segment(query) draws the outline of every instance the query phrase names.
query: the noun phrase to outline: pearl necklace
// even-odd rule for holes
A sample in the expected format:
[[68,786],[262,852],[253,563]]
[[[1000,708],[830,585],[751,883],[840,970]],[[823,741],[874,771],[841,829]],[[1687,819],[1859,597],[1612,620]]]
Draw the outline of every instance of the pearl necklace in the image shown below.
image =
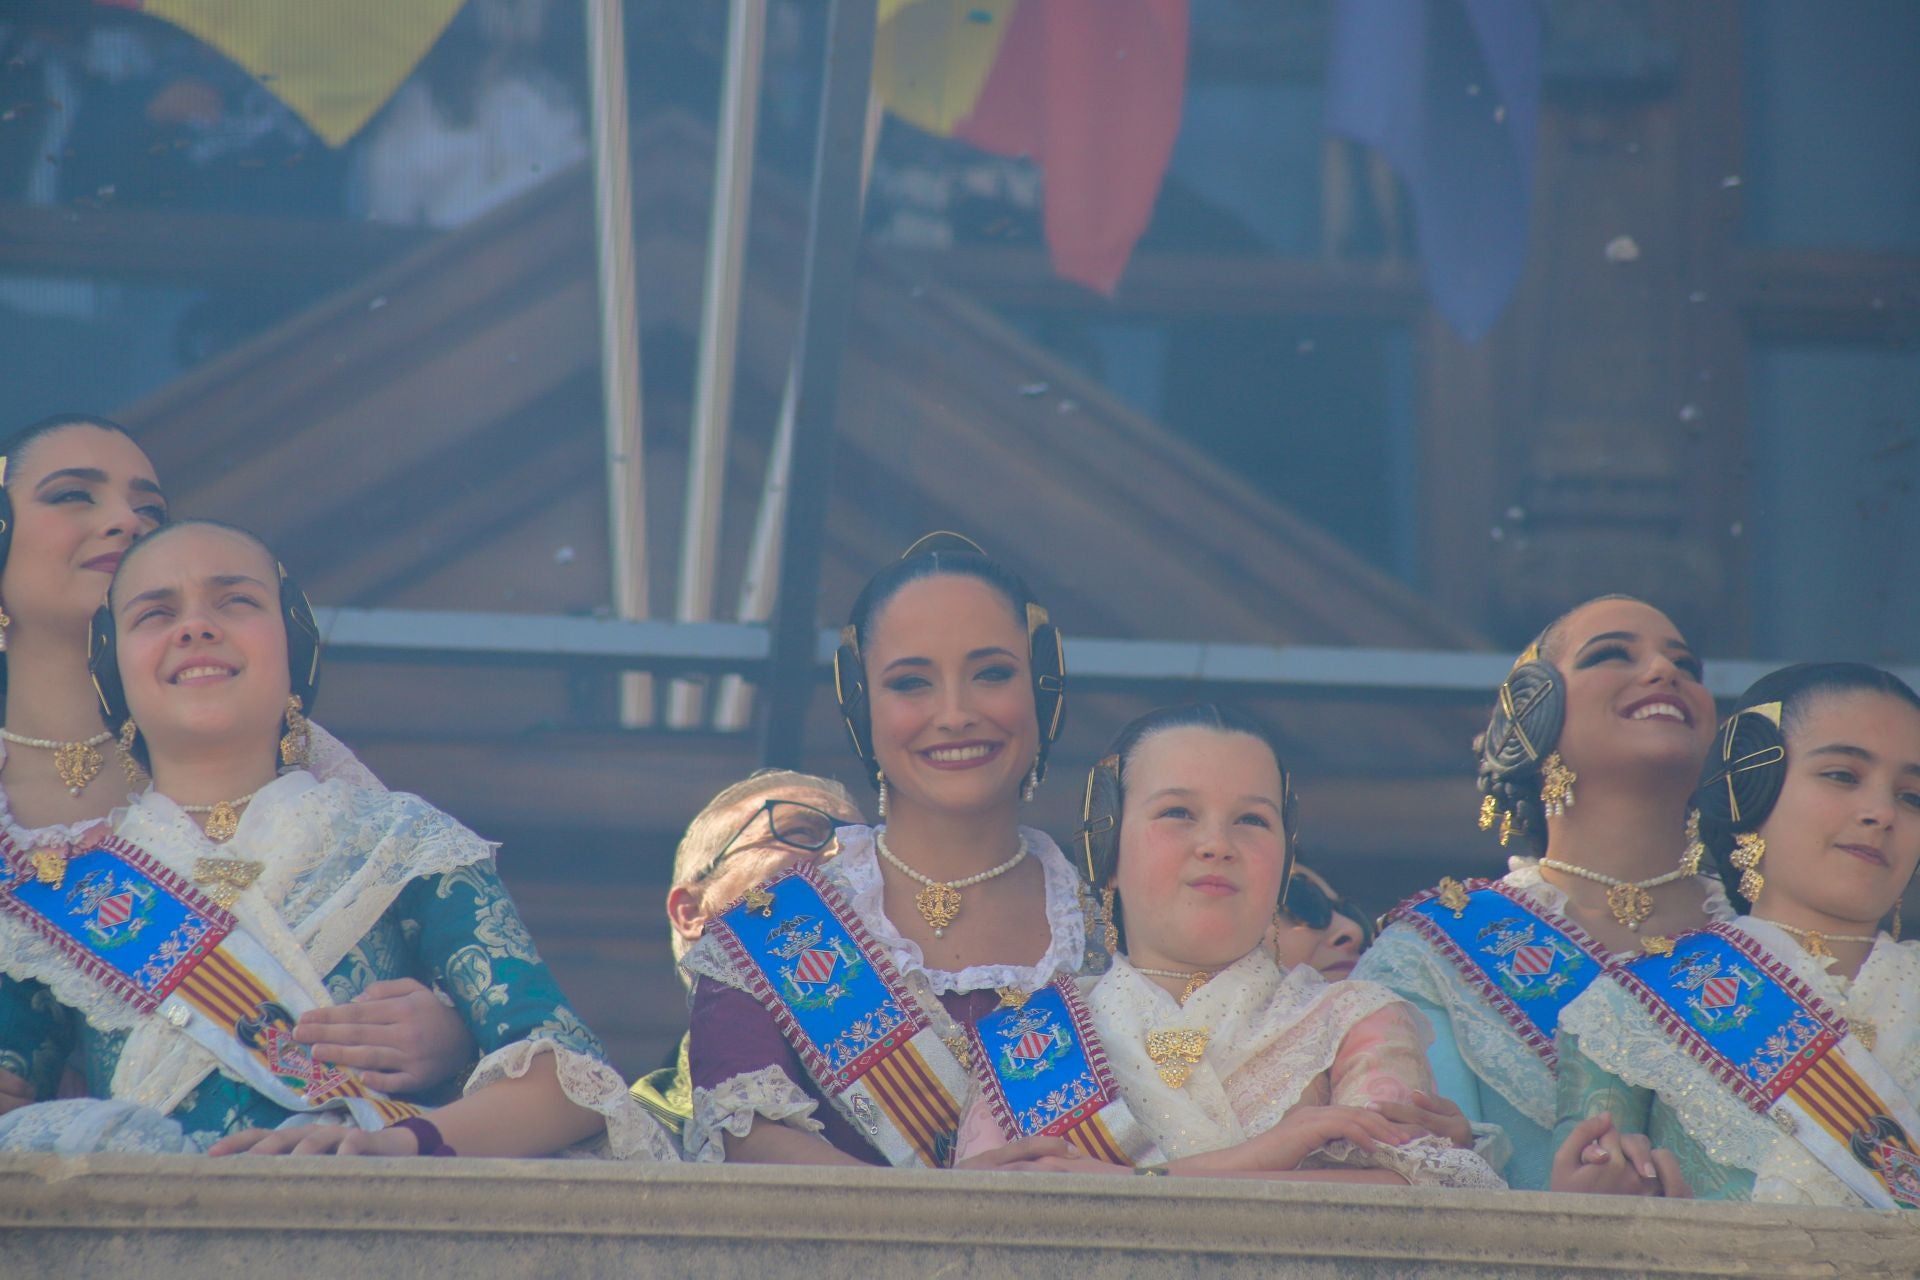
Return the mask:
[[963,904],[960,890],[981,883],[1010,871],[1029,855],[1030,850],[1024,832],[1019,837],[1019,849],[1008,860],[986,871],[966,878],[945,882],[937,881],[908,865],[892,852],[887,842],[883,827],[874,832],[876,848],[882,857],[895,868],[924,886],[915,896],[915,904],[937,938],[943,938],[946,929],[958,915]]
[[209,815],[204,830],[208,838],[215,843],[223,843],[236,833],[239,820],[239,811],[244,808],[263,790],[264,786],[237,799],[209,804],[180,805],[182,811],[191,815]]
[[1541,858],[1539,866],[1608,886],[1607,905],[1615,920],[1635,932],[1652,913],[1653,905],[1650,890],[1697,874],[1685,865],[1662,875],[1639,881],[1624,880],[1556,859]]
[[1183,1005],[1196,991],[1213,977],[1215,973],[1206,970],[1182,971],[1151,968],[1134,964],[1135,970],[1143,975],[1169,979],[1186,979],[1186,985],[1178,996],[1179,1003]]
[[1877,935],[1854,935],[1825,933],[1821,931],[1796,927],[1769,919],[1768,923],[1792,936],[1802,944],[1810,955],[1817,958],[1831,957],[1835,953],[1826,945],[1831,942],[1872,944],[1877,941]]
[[63,741],[30,737],[0,727],[0,739],[15,745],[53,751],[56,770],[70,794],[77,797],[101,770],[104,761],[97,748],[112,738],[112,732],[104,730],[85,740]]

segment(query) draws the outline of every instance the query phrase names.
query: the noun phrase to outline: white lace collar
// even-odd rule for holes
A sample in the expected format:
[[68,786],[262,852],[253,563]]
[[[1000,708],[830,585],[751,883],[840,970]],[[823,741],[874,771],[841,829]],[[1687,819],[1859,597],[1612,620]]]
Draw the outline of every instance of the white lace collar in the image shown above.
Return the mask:
[[1030,991],[1051,980],[1056,973],[1076,974],[1081,970],[1085,947],[1085,922],[1079,902],[1077,874],[1050,837],[1034,828],[1021,828],[1031,854],[1042,866],[1050,946],[1038,962],[1031,965],[974,965],[955,972],[929,968],[919,944],[901,934],[884,912],[884,887],[871,827],[853,826],[838,830],[839,853],[822,865],[847,886],[850,901],[871,935],[902,973],[923,973],[936,995],[1017,986]]
[[[1550,913],[1565,918],[1567,914],[1568,892],[1546,879],[1540,870],[1538,857],[1512,856],[1509,860],[1509,872],[1501,882],[1521,891]],[[1717,876],[1701,875],[1694,878],[1703,891],[1702,909],[1709,922],[1731,922],[1738,916]],[[1631,957],[1641,953],[1635,948],[1616,954],[1615,958]]]

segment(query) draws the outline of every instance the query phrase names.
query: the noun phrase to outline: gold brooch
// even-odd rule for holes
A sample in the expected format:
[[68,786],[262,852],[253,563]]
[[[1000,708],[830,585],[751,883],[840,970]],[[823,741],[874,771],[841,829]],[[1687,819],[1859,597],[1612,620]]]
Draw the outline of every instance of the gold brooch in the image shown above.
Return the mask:
[[1016,986],[1002,986],[996,990],[1000,1000],[995,1009],[1022,1009],[1030,1000],[1032,994]]
[[773,896],[761,886],[755,885],[747,890],[744,899],[745,908],[750,912],[758,912],[764,917],[771,917],[774,901]]
[[65,848],[49,848],[37,851],[31,856],[38,882],[56,890],[63,886],[68,856]]
[[1461,919],[1468,904],[1468,895],[1462,883],[1451,877],[1443,877],[1438,886],[1438,900],[1444,908],[1453,911],[1456,919]]
[[256,861],[226,858],[203,858],[195,860],[193,881],[205,889],[208,896],[223,909],[230,908],[241,893],[258,879],[264,865]]
[[1175,1029],[1151,1031],[1146,1035],[1146,1046],[1149,1057],[1156,1065],[1161,1079],[1171,1088],[1182,1088],[1191,1077],[1193,1069],[1200,1062],[1209,1041],[1210,1030],[1203,1027],[1196,1029]]
[[1641,947],[1643,954],[1651,956],[1671,956],[1675,949],[1672,939],[1666,936],[1652,936],[1641,939]]

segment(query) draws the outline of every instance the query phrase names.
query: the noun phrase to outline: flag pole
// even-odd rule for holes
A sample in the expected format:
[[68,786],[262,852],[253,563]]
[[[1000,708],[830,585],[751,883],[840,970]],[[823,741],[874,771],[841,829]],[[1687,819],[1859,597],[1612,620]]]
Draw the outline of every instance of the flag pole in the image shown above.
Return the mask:
[[[586,0],[585,15],[591,94],[596,244],[600,310],[599,325],[613,605],[619,619],[645,619],[649,610],[639,337],[635,284],[628,114],[622,0]],[[628,672],[619,681],[619,719],[626,728],[644,727],[652,720],[652,679],[644,673]]]

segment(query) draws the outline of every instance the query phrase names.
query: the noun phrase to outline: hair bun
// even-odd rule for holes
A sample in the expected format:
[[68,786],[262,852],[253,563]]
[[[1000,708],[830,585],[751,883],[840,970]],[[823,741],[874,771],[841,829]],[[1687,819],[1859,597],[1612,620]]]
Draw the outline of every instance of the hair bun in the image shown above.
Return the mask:
[[1556,668],[1544,661],[1534,660],[1519,663],[1502,684],[1481,748],[1483,772],[1501,780],[1536,770],[1541,759],[1554,749],[1564,722],[1566,705],[1564,684]]
[[1736,832],[1754,830],[1765,820],[1777,800],[1785,779],[1786,753],[1784,735],[1780,724],[1781,704],[1774,702],[1739,710],[1723,722],[1717,732],[1695,800],[1703,818]]

